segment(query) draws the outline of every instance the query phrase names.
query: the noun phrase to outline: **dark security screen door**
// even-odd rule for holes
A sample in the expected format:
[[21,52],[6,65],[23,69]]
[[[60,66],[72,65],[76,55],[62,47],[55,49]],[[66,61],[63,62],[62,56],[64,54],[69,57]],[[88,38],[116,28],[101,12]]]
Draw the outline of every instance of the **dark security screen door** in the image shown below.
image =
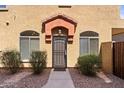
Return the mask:
[[66,68],[66,62],[67,56],[66,53],[67,52],[66,48],[67,50],[66,45],[67,47],[66,37],[62,36],[54,36],[53,39],[53,67],[56,69],[61,69]]

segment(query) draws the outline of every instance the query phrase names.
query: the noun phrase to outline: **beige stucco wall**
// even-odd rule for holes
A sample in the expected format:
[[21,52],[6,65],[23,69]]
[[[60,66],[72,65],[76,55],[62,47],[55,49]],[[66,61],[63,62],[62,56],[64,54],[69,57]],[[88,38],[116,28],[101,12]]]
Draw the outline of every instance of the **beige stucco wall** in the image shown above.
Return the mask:
[[[119,25],[118,26],[120,26],[122,22],[117,20],[120,20],[119,17],[119,6],[72,6],[72,8],[58,8],[58,6],[26,6],[22,5],[24,6],[8,6],[8,11],[0,11],[0,50],[2,51],[8,49],[15,49],[19,50],[20,48],[19,41],[19,37],[20,33],[26,30],[33,30],[38,32],[39,34],[40,32],[40,49],[42,50],[46,50],[48,55],[47,62],[47,66],[50,67],[52,66],[52,45],[47,43],[45,43],[45,33],[42,33],[41,31],[42,27],[42,23],[43,21],[51,16],[56,15],[61,13],[70,17],[77,21],[77,25],[75,35],[74,33],[73,43],[67,45],[67,66],[70,67],[74,67],[77,61],[77,59],[79,56],[79,37],[81,32],[88,31],[88,30],[98,32],[99,34],[99,48],[101,44],[101,42],[106,42],[111,41],[112,35],[112,29],[115,25],[117,27],[117,21],[120,23],[118,23]],[[6,22],[10,23],[9,24],[7,27]]]

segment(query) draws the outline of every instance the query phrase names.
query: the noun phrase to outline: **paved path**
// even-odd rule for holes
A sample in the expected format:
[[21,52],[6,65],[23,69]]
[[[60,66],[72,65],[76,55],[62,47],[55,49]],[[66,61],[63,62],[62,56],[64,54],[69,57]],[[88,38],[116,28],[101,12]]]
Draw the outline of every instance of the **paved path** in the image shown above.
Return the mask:
[[66,71],[55,71],[52,69],[50,74],[49,79],[46,85],[43,86],[43,88],[74,88],[74,85],[69,72],[67,68]]

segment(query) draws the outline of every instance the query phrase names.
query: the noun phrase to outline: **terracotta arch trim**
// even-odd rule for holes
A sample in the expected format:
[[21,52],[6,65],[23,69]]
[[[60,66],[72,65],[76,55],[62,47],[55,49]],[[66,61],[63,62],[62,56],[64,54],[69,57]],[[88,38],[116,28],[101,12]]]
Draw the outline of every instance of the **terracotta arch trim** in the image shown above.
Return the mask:
[[49,22],[59,18],[60,19],[66,20],[67,21],[75,25],[77,25],[77,22],[73,19],[72,18],[65,15],[59,14],[58,15],[52,16],[43,21],[43,24],[45,24]]
[[52,29],[56,27],[64,27],[68,29],[68,41],[73,41],[73,37],[76,29],[77,24],[78,23],[68,17],[64,15],[58,15],[53,17],[52,17],[43,22],[43,26],[46,37],[46,41],[51,41]]

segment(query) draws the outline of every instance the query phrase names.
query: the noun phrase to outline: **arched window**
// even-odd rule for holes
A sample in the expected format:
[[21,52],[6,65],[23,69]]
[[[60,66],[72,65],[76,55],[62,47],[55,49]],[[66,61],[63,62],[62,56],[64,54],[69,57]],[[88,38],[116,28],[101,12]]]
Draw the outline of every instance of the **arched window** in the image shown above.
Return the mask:
[[98,55],[96,54],[98,54],[99,42],[99,34],[95,32],[91,31],[84,31],[86,32],[82,32],[80,35],[80,55],[94,54]]
[[30,53],[31,55],[32,51],[38,51],[39,49],[40,44],[39,43],[39,33],[36,33],[38,32],[27,30],[29,31],[25,31],[21,33],[20,34],[20,48],[21,56],[21,60],[25,62],[25,61],[29,61],[30,57]]

